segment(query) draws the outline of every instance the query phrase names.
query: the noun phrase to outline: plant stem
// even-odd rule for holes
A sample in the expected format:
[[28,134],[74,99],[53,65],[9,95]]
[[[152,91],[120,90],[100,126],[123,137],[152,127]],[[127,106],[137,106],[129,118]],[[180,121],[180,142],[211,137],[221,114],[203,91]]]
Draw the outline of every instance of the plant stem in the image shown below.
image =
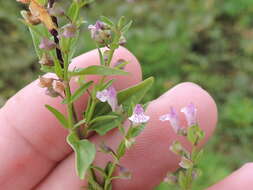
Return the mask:
[[115,170],[117,163],[118,162],[114,161],[112,167],[111,167],[108,175],[105,181],[104,188],[104,190],[109,190],[110,185],[109,187],[110,183],[111,185],[112,178],[111,180],[114,170],[115,172]]

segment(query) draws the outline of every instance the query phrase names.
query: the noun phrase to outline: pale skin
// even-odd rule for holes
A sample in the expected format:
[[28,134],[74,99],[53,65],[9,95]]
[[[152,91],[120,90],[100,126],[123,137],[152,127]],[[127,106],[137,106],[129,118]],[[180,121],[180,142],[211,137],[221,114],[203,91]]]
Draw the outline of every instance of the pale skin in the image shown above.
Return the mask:
[[[43,94],[45,90],[38,87],[38,80],[27,86],[10,99],[0,111],[0,148],[1,152],[0,161],[0,188],[6,190],[74,190],[78,190],[87,183],[81,180],[76,176],[74,162],[74,155],[71,149],[65,140],[67,132],[49,112],[45,109],[44,104],[49,104],[65,112],[64,106],[60,104],[60,98],[52,98]],[[151,102],[147,109],[146,114],[151,117],[150,121],[141,135],[137,138],[136,143],[133,148],[129,150],[123,158],[121,164],[130,170],[133,176],[131,180],[118,180],[113,183],[113,190],[152,190],[164,177],[167,171],[172,171],[176,169],[178,164],[179,158],[169,151],[169,146],[173,140],[178,139],[187,146],[190,146],[183,138],[176,135],[170,127],[168,122],[162,122],[158,120],[159,116],[168,112],[170,106],[174,106],[178,112],[183,107],[190,103],[194,103],[198,110],[198,120],[200,125],[206,134],[205,142],[212,135],[216,125],[217,119],[217,111],[215,102],[209,94],[199,86],[192,83],[183,83],[176,86],[157,99]],[[253,164],[247,164],[222,181],[211,187],[207,190],[248,190],[252,189],[253,183],[251,179],[253,174]],[[115,88],[119,90],[135,84],[142,80],[140,66],[136,58],[129,51],[124,48],[119,48],[113,58],[113,62],[121,58],[131,62],[125,68],[132,75],[116,77]],[[71,67],[85,67],[88,65],[99,64],[99,59],[96,51],[91,51],[74,59]],[[118,131],[113,131],[103,137],[96,135],[91,136],[90,140],[97,144],[104,141],[114,149],[117,145],[121,137]],[[109,157],[101,153],[98,153],[95,163],[102,166],[108,161]],[[75,104],[79,113],[84,109],[87,99],[87,94]],[[186,123],[182,114],[180,116],[182,123]],[[90,78],[97,80],[99,78],[94,76]],[[75,88],[74,81],[72,87]]]

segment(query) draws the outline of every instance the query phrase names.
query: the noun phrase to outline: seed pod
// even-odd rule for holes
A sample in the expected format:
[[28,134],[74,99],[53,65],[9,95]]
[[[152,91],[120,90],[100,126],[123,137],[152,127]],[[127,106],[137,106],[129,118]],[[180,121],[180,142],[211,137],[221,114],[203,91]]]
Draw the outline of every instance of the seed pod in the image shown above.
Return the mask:
[[49,66],[54,66],[54,62],[51,58],[47,53],[44,53],[42,56],[41,60],[38,62],[42,65]]
[[32,15],[30,11],[27,11],[23,10],[22,12],[21,10],[21,14],[26,22],[32,25],[37,25],[41,23],[41,20],[37,17],[33,15]]
[[42,88],[47,88],[52,87],[53,79],[52,78],[48,78],[39,76],[39,84],[38,85]]
[[59,93],[60,94],[64,92],[65,88],[65,86],[64,82],[58,81],[54,81],[53,86],[53,90]]
[[51,87],[49,89],[48,87],[45,93],[47,95],[51,97],[57,97],[61,95],[57,92]]

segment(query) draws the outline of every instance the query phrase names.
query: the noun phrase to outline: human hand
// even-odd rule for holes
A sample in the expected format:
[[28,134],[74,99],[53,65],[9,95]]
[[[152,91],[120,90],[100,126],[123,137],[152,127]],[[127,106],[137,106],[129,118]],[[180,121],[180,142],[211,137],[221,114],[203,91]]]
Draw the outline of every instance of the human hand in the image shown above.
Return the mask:
[[[70,147],[66,142],[67,131],[62,127],[54,117],[44,106],[46,104],[52,105],[63,112],[65,111],[60,98],[52,98],[44,95],[43,89],[38,87],[38,81],[35,81],[23,89],[10,99],[0,111],[0,149],[2,154],[0,158],[0,188],[6,190],[26,190],[30,189],[43,190],[78,190],[85,185],[85,181],[80,181],[75,172],[74,159],[74,155]],[[188,144],[182,137],[178,137],[166,124],[161,122],[157,119],[161,115],[167,112],[169,107],[172,106],[178,109],[191,102],[195,104],[198,109],[198,118],[200,125],[206,134],[206,138],[203,143],[212,135],[217,121],[217,112],[215,103],[208,93],[198,86],[192,83],[182,83],[173,88],[157,99],[151,102],[146,112],[151,118],[146,128],[136,140],[136,144],[130,149],[122,159],[122,165],[129,169],[132,174],[132,180],[115,180],[113,184],[113,189],[118,190],[138,190],[142,189],[149,190],[153,189],[164,177],[168,171],[172,171],[176,169],[178,164],[179,158],[169,151],[169,146],[173,140],[178,139],[186,145]],[[130,52],[123,48],[119,48],[114,55],[114,61],[121,58],[130,62],[125,69],[132,75],[115,77],[116,79],[115,86],[117,90],[124,89],[141,81],[141,70],[137,60]],[[247,165],[242,169],[235,173],[224,181],[207,190],[221,190],[225,189],[236,190],[242,189],[246,190],[252,188],[248,182],[250,177],[243,178],[244,174],[248,174],[252,165]],[[99,63],[99,59],[96,49],[78,57],[73,60],[72,67],[87,67],[85,66]],[[96,135],[91,136],[90,140],[97,144],[104,141],[112,148],[116,147],[121,138],[120,134],[116,131],[112,131],[103,137]],[[104,165],[110,158],[102,153],[98,153],[95,162],[100,165]],[[77,101],[76,107],[80,114],[84,108],[88,97],[84,95],[81,99]],[[236,186],[238,180],[234,180],[238,175],[245,184],[241,184],[243,188]],[[74,81],[72,87],[75,87]]]

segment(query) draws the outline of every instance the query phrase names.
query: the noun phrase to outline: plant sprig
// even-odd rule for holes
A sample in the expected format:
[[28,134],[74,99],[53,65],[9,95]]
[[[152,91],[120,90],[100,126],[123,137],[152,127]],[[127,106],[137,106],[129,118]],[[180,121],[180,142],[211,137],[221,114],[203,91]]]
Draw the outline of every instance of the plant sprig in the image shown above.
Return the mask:
[[[82,179],[86,179],[88,183],[88,189],[93,190],[112,190],[112,180],[120,178],[130,178],[130,172],[120,164],[120,160],[125,153],[134,143],[135,137],[139,135],[144,128],[146,123],[150,118],[144,114],[144,108],[139,103],[150,88],[153,82],[153,78],[147,79],[136,85],[118,92],[113,85],[115,80],[108,80],[107,76],[122,75],[128,74],[123,67],[129,63],[121,59],[113,63],[113,57],[116,50],[120,45],[124,45],[126,42],[125,34],[133,22],[131,21],[127,23],[125,17],[121,17],[117,23],[104,16],[93,25],[89,25],[91,36],[97,47],[100,59],[100,65],[95,65],[80,69],[69,70],[69,66],[73,57],[80,33],[80,28],[84,22],[80,15],[81,8],[92,2],[89,0],[73,0],[70,5],[66,10],[54,0],[18,0],[27,5],[27,10],[22,11],[23,20],[22,21],[29,28],[42,71],[54,73],[56,77],[39,76],[39,86],[45,89],[45,93],[53,98],[57,97],[62,98],[62,104],[66,105],[67,115],[65,115],[55,108],[49,105],[45,106],[69,133],[67,137],[67,141],[75,153],[77,175]],[[90,134],[95,132],[100,135],[104,135],[112,129],[119,130],[123,137],[121,142],[116,150],[112,150],[105,142],[99,148],[88,139]],[[112,156],[112,161],[107,163],[105,167],[101,168],[93,164],[98,149],[103,152]],[[88,105],[79,118],[75,107],[75,103],[85,92],[88,96]],[[101,77],[98,83],[91,81],[85,81],[87,75],[97,75]],[[80,86],[72,92],[70,86],[70,80],[76,80]],[[127,130],[123,127],[126,119],[130,121],[130,125]],[[97,180],[98,173],[102,178],[102,182]],[[114,173],[117,169],[118,175]]]

